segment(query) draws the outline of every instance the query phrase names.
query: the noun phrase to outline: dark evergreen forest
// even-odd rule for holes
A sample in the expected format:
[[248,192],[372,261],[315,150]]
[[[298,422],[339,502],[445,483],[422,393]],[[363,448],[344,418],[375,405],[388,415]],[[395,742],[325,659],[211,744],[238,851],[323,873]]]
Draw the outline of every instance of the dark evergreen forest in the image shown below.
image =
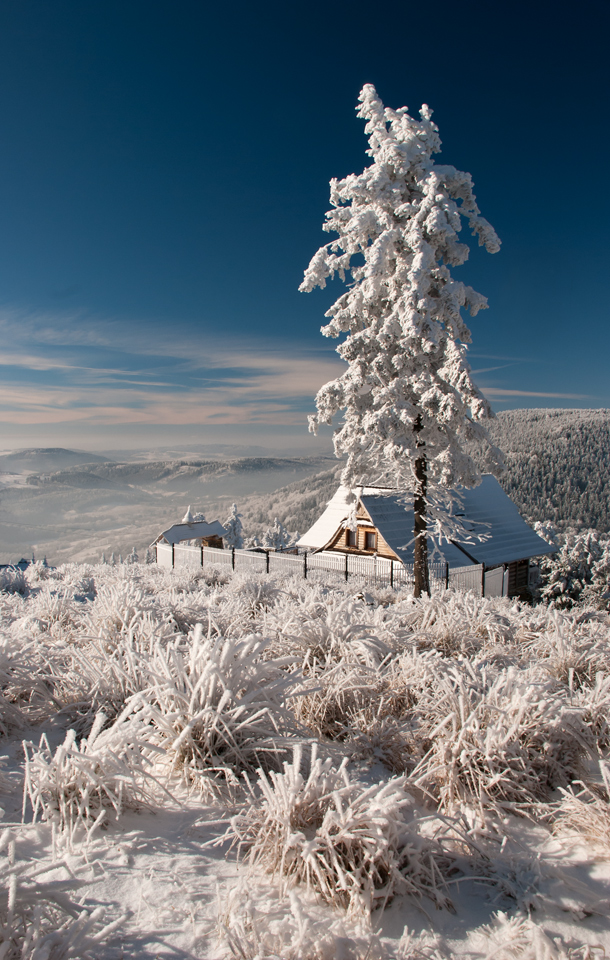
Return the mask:
[[505,452],[507,471],[500,481],[504,489],[517,505],[525,518],[532,521],[550,520],[561,526],[592,527],[603,533],[610,529],[610,410],[591,410],[521,409],[499,413],[489,431],[494,441]]

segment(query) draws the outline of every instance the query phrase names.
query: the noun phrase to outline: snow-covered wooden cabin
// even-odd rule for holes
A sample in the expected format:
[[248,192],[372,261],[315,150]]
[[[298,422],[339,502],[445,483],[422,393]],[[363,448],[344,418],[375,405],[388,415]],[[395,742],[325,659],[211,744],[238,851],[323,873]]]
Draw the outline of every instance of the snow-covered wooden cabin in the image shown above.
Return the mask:
[[227,531],[217,519],[211,522],[194,520],[190,522],[183,522],[174,524],[169,528],[158,535],[151,546],[155,547],[159,544],[175,545],[186,541],[195,541],[200,545],[223,549],[223,537]]
[[[486,595],[501,595],[518,596],[528,587],[530,558],[553,553],[555,548],[538,536],[521,517],[517,508],[492,475],[485,475],[477,488],[461,490],[465,525],[485,532],[490,536],[483,541],[445,543],[435,551],[429,541],[429,559],[444,560],[451,569],[481,564],[484,570]],[[406,564],[413,564],[413,511],[405,509],[404,498],[394,492],[377,487],[361,487],[357,505],[357,530],[353,531],[347,526],[350,507],[347,488],[340,487],[320,517],[298,542],[299,552],[335,551],[390,558]]]

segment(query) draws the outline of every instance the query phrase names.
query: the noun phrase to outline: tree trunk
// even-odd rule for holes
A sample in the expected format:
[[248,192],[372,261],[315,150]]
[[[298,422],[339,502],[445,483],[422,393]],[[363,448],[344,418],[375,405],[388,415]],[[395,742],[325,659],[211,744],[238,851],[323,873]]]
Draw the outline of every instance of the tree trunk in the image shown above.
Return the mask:
[[[424,593],[430,595],[427,543],[426,497],[427,483],[426,457],[423,451],[424,445],[417,439],[417,447],[422,450],[422,454],[415,460],[415,470],[416,486],[414,500],[414,597],[419,598]],[[421,415],[416,420],[414,430],[418,435],[422,428]]]

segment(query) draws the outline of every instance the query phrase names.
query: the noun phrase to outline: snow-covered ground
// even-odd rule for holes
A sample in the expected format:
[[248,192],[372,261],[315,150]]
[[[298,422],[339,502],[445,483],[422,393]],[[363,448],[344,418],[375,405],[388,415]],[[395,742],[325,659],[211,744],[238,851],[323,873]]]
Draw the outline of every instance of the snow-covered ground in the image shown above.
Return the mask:
[[607,778],[610,735],[610,619],[605,612],[580,606],[568,613],[451,593],[417,602],[407,595],[324,580],[311,582],[227,574],[213,569],[185,575],[146,565],[66,565],[50,572],[39,564],[4,581],[0,646],[0,801],[5,829],[0,838],[0,956],[57,960],[61,957],[291,958],[524,958],[601,957],[610,953],[610,809]]

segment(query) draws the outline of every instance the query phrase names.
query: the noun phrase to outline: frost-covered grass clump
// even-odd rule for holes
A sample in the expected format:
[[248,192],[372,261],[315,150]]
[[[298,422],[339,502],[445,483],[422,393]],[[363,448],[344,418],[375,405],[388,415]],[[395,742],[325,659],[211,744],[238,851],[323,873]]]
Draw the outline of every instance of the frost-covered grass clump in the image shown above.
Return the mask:
[[[565,610],[449,592],[428,600],[330,579],[310,581],[213,571],[169,572],[153,565],[69,566],[26,571],[27,591],[0,591],[0,706],[1,806],[9,804],[22,771],[26,827],[10,826],[19,846],[20,830],[35,829],[74,864],[82,849],[90,883],[95,843],[109,845],[126,818],[192,806],[209,828],[205,850],[223,851],[241,866],[250,904],[239,918],[227,907],[220,927],[225,949],[244,956],[277,955],[299,960],[331,956],[394,956],[382,937],[384,911],[410,909],[434,916],[460,906],[460,892],[475,883],[505,913],[476,934],[489,952],[504,930],[513,930],[525,957],[546,943],[543,913],[533,924],[510,913],[519,906],[543,903],[544,856],[529,844],[527,829],[568,851],[585,847],[597,858],[607,856],[610,823],[607,774],[610,739],[610,616],[595,606]],[[58,902],[37,911],[26,897],[20,918],[5,905],[1,920],[23,956],[35,956],[23,937],[46,937],[54,924],[61,945],[74,935],[84,957],[104,928],[92,903],[67,914]],[[452,955],[409,934],[401,948],[404,956]],[[255,907],[264,890],[274,891],[277,909]]]
[[292,763],[285,763],[283,773],[259,773],[257,790],[250,785],[251,805],[233,819],[226,836],[245,853],[251,866],[260,867],[283,880],[304,884],[308,891],[316,890],[325,901],[346,907],[352,914],[369,916],[377,906],[384,905],[398,893],[426,896],[438,906],[447,906],[450,902],[443,881],[444,875],[454,864],[453,858],[445,854],[440,844],[422,836],[413,822],[407,823],[405,808],[414,808],[413,800],[405,791],[404,777],[370,785],[351,780],[347,772],[347,758],[336,769],[329,758],[322,762],[313,747],[308,772],[304,773],[302,751],[297,747]]

